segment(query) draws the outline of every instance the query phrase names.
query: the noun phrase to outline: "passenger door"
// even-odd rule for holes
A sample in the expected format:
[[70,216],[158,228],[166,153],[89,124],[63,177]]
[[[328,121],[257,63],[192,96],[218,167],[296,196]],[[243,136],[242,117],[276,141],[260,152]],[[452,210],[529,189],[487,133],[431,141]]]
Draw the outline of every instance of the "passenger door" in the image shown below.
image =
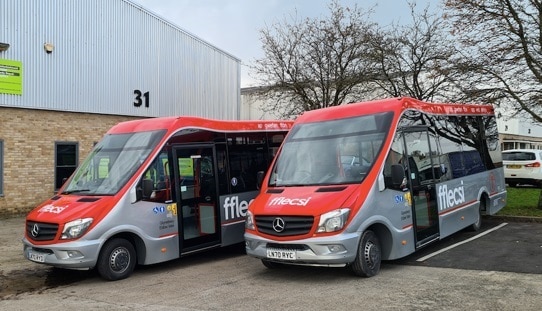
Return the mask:
[[438,238],[439,236],[439,225],[436,186],[440,172],[440,164],[438,161],[436,141],[434,137],[428,132],[426,127],[419,127],[410,129],[403,131],[403,135],[406,159],[406,175],[408,182],[408,187],[412,196],[412,209],[416,237],[416,247],[420,247]]
[[215,157],[215,149],[213,145],[203,144],[199,145],[179,146],[173,148],[173,153],[175,173],[176,189],[179,211],[179,219],[181,239],[181,254],[195,250],[219,244],[220,242],[218,192],[218,182]]

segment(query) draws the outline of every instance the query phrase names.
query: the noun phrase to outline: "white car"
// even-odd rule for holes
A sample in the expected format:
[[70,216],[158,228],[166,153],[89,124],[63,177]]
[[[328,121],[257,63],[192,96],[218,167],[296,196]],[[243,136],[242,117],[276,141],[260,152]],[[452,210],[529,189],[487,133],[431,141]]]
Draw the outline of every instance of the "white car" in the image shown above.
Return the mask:
[[512,150],[506,150],[502,152],[503,163],[506,183],[511,187],[515,187],[519,184],[524,184],[533,185],[538,187],[542,186],[542,150],[530,149],[516,149]]

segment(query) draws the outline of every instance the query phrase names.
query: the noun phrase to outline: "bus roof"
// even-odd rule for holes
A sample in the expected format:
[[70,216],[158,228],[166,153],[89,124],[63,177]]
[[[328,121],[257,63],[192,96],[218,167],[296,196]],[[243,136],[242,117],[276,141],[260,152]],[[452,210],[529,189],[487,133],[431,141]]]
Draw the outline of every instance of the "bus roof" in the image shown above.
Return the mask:
[[411,109],[420,110],[429,114],[454,115],[493,115],[494,109],[492,105],[446,103],[431,103],[422,101],[408,97],[400,97],[398,98],[392,98],[363,102],[354,103],[309,111],[302,114],[295,122],[310,122],[320,120],[330,120],[388,111],[399,112]]
[[107,134],[118,133],[125,133],[164,129],[169,130],[175,130],[183,128],[196,128],[227,132],[246,131],[281,131],[288,130],[293,126],[293,121],[281,121],[259,120],[255,121],[241,120],[219,120],[188,116],[182,116],[178,117],[164,117],[143,119],[121,122],[111,128]]

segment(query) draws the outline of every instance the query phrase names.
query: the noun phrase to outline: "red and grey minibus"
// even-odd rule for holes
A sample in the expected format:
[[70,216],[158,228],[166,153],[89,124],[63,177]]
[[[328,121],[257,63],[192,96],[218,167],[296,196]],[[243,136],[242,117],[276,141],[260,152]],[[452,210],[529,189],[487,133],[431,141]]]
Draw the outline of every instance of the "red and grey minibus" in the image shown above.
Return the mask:
[[292,121],[223,121],[191,117],[163,117],[124,122],[112,127],[55,195],[27,214],[25,235],[23,241],[25,258],[35,262],[68,269],[90,269],[95,267],[104,279],[115,280],[129,277],[136,264],[147,265],[171,260],[194,252],[243,242],[245,213],[249,204],[259,191],[257,180],[258,172],[265,171],[292,125]]
[[480,229],[483,214],[493,215],[505,206],[506,192],[499,140],[494,111],[492,105],[428,103],[410,98],[393,98],[389,99],[350,104],[306,112],[298,118],[285,140],[263,182],[260,193],[248,208],[245,234],[246,254],[260,259],[266,267],[271,268],[286,264],[340,266],[348,267],[356,275],[368,277],[376,275],[380,271],[381,260],[391,260],[406,256],[425,246],[466,228]]

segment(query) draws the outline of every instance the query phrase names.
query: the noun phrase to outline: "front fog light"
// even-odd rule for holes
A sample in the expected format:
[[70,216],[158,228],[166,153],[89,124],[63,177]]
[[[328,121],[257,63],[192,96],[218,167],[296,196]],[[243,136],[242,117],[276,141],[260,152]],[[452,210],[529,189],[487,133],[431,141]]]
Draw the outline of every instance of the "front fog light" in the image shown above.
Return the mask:
[[345,251],[345,250],[344,246],[340,245],[329,245],[327,246],[330,252],[333,253],[337,253]]
[[83,254],[81,252],[72,250],[71,251],[67,251],[67,253],[68,257],[72,259],[77,258],[82,258],[83,256]]
[[246,240],[245,243],[246,250],[247,249],[254,250],[257,246],[257,242],[255,241]]

